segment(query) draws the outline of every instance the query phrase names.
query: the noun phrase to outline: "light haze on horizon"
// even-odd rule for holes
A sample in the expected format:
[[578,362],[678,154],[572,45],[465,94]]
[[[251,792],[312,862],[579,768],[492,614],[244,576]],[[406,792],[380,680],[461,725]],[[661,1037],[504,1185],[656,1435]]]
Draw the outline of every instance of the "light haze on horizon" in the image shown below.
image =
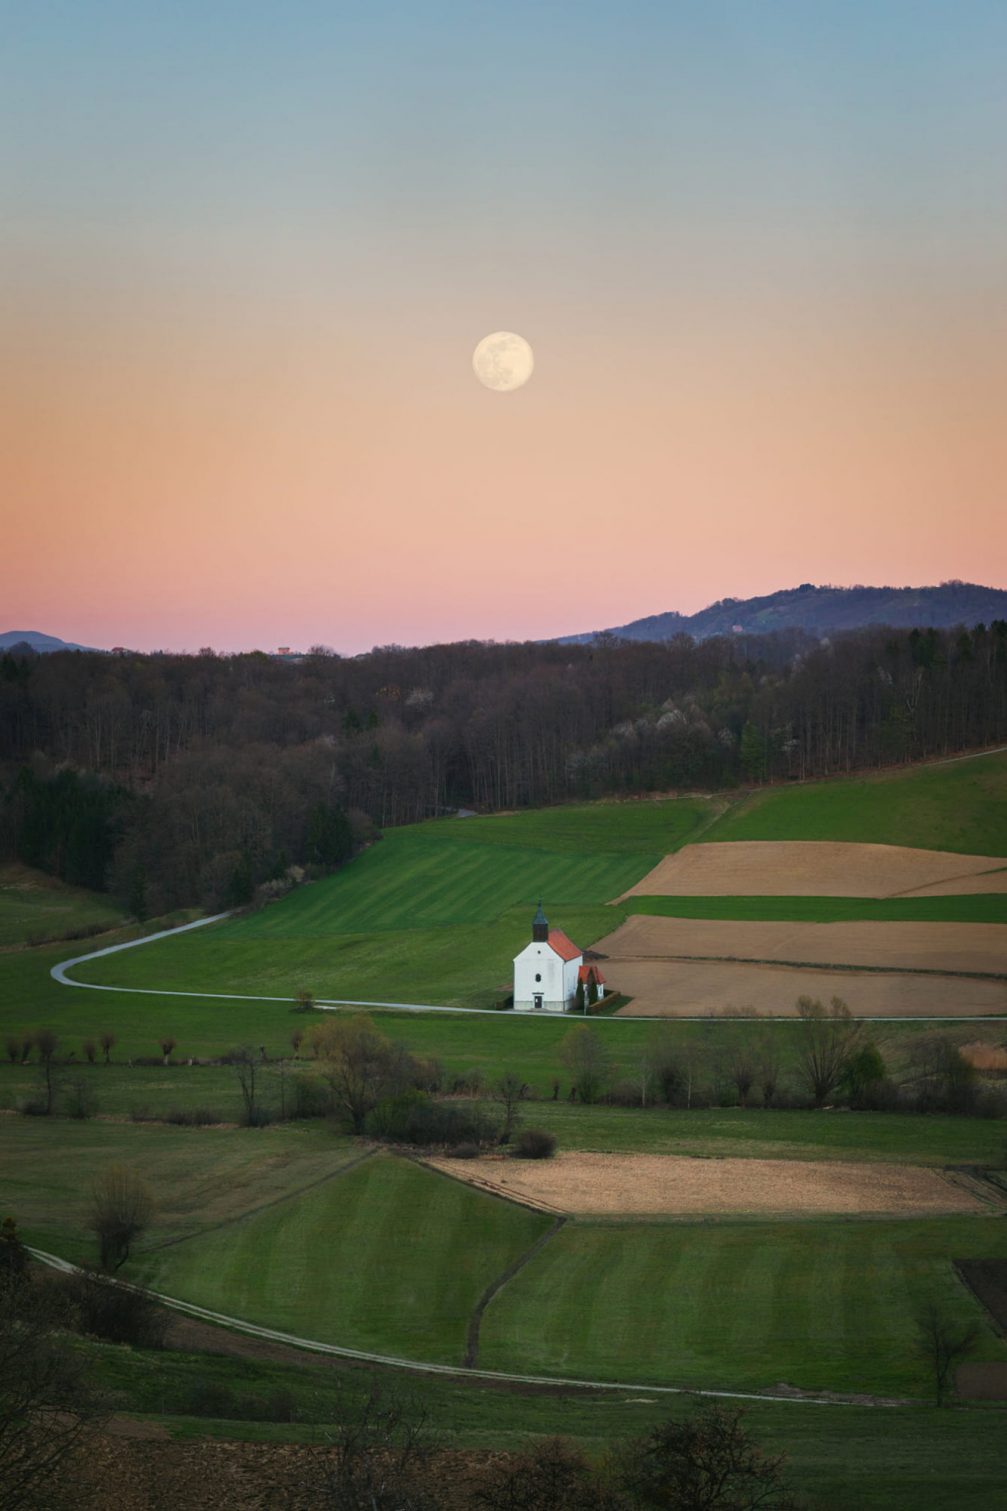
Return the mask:
[[[0,196],[4,347],[0,477],[5,516],[0,619],[95,645],[232,649],[325,643],[348,653],[391,642],[549,637],[808,582],[918,584],[954,577],[1007,586],[1007,7],[998,0],[860,0],[583,3],[375,0],[370,4],[82,0],[8,12],[0,79]],[[487,391],[471,372],[475,343],[496,330],[517,331],[535,350],[535,375],[513,394]]]

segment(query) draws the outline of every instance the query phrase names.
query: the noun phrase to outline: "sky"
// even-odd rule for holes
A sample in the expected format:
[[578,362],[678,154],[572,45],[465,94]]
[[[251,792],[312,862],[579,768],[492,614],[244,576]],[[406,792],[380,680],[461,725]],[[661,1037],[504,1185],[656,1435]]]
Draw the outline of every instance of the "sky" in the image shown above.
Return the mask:
[[[0,335],[0,629],[36,629],[93,645],[222,650],[325,644],[352,654],[377,644],[549,637],[808,582],[919,584],[955,577],[1007,587],[1007,7],[1002,0],[373,0],[154,0],[0,0]],[[535,375],[514,393],[481,387],[470,366],[477,341],[500,328],[522,334],[535,350]]]

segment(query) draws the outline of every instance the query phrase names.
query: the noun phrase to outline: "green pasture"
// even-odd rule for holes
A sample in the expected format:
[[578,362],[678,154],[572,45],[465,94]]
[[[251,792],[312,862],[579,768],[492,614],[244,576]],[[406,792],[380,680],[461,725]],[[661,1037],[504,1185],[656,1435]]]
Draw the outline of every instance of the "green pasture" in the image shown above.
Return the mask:
[[0,949],[22,944],[32,937],[58,938],[73,930],[98,926],[111,929],[123,920],[123,911],[113,900],[101,894],[66,885],[45,874],[16,863],[0,866]]
[[[761,1391],[783,1380],[802,1388],[919,1396],[927,1384],[912,1348],[914,1308],[933,1294],[956,1316],[982,1319],[982,1311],[953,1277],[953,1259],[1007,1256],[1007,1226],[995,1216],[897,1220],[568,1222],[498,1293],[483,1317],[479,1363],[486,1368],[631,1382]],[[349,1165],[364,1149],[316,1130],[179,1130],[129,1128],[130,1163],[156,1192],[160,1209],[129,1266],[130,1277],[168,1295],[305,1337],[422,1360],[462,1363],[471,1312],[486,1288],[549,1228],[549,1219],[382,1151]],[[40,1164],[40,1147],[53,1137],[51,1126],[35,1134],[18,1120],[5,1164],[3,1202],[32,1242],[76,1259],[89,1255],[86,1215],[91,1180],[122,1154],[123,1132],[94,1125],[65,1128],[57,1161]],[[985,1329],[978,1358],[1007,1358],[1003,1344]]]
[[302,1196],[181,1242],[146,1249],[131,1272],[152,1289],[305,1337],[417,1359],[462,1364],[470,1317],[483,1291],[550,1227],[548,1217],[482,1193],[412,1162],[380,1153]]
[[[76,968],[79,979],[117,985],[291,996],[303,987],[322,997],[489,1007],[509,993],[512,957],[529,937],[531,915],[540,897],[555,922],[584,945],[615,928],[624,914],[604,904],[644,876],[674,839],[675,824],[662,813],[676,804],[646,804],[654,848],[645,852],[638,845],[645,832],[635,816],[621,850],[574,850],[573,819],[588,833],[616,847],[619,808],[555,810],[509,819],[443,820],[393,831],[336,875],[306,887],[264,910]],[[549,818],[558,832],[554,850],[517,842],[518,833],[539,840]],[[476,828],[514,823],[512,841],[480,841]]]
[[[679,1418],[695,1409],[695,1399],[613,1391],[552,1391],[546,1396],[531,1388],[502,1389],[448,1377],[399,1374],[304,1354],[302,1363],[180,1352],[158,1353],[85,1343],[95,1384],[109,1395],[115,1410],[136,1412],[165,1425],[174,1438],[215,1437],[267,1442],[322,1442],[375,1385],[424,1409],[432,1430],[454,1448],[520,1451],[541,1438],[557,1434],[576,1439],[589,1454],[599,1458],[670,1417]],[[930,1511],[988,1511],[1002,1490],[1005,1411],[998,1409],[952,1411],[921,1407],[894,1409],[757,1401],[744,1403],[746,1429],[766,1452],[786,1454],[787,1483],[816,1511],[891,1511],[891,1507],[924,1506]],[[215,1417],[207,1413],[208,1397],[218,1403]]]
[[825,922],[863,921],[890,922],[954,922],[1007,923],[1007,897],[1006,893],[880,899],[852,897],[788,896],[662,896],[636,895],[624,906],[631,913],[692,919],[722,919],[748,921]]
[[483,1318],[481,1364],[500,1370],[565,1373],[606,1380],[759,1390],[784,1382],[805,1389],[922,1397],[929,1377],[914,1354],[914,1310],[932,1295],[956,1318],[984,1325],[976,1357],[1007,1362],[1007,1348],[953,1274],[952,1261],[959,1257],[1007,1257],[1007,1233],[1003,1219],[981,1216],[890,1221],[849,1221],[567,1224],[491,1302]]
[[361,1152],[354,1142],[321,1123],[289,1124],[263,1130],[228,1128],[179,1128],[157,1124],[9,1117],[0,1118],[0,1211],[15,1216],[25,1240],[74,1260],[95,1258],[87,1224],[93,1182],[104,1170],[125,1164],[143,1178],[155,1197],[156,1209],[147,1240],[153,1245],[171,1244],[312,1189]]
[[728,798],[689,796],[675,799],[610,800],[470,818],[439,820],[416,826],[416,832],[435,834],[440,840],[470,844],[495,844],[560,853],[591,854],[595,853],[668,854],[705,835],[704,831],[728,806]]
[[758,790],[733,806],[701,835],[704,841],[753,840],[808,840],[882,843],[979,855],[1007,856],[1007,752],[917,767],[865,777],[821,781]]

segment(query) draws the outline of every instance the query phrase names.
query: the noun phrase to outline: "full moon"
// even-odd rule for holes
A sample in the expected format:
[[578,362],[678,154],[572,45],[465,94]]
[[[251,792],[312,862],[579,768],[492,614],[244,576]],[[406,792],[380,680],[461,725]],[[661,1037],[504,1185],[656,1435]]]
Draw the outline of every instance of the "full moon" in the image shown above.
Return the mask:
[[531,376],[534,368],[534,355],[530,345],[522,336],[509,332],[501,331],[486,336],[478,344],[473,354],[472,365],[478,379],[487,388],[498,391],[510,391],[522,387]]

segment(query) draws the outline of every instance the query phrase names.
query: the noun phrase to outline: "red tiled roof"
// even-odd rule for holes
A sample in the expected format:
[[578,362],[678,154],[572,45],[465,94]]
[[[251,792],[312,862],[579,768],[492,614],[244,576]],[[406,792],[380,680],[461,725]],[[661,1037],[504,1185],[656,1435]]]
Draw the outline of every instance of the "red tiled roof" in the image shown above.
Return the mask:
[[605,979],[599,967],[595,964],[583,964],[579,970],[579,979],[587,983],[593,980],[600,984],[604,984]]
[[583,952],[561,930],[551,929],[548,936],[548,945],[565,961],[571,961],[581,956]]

